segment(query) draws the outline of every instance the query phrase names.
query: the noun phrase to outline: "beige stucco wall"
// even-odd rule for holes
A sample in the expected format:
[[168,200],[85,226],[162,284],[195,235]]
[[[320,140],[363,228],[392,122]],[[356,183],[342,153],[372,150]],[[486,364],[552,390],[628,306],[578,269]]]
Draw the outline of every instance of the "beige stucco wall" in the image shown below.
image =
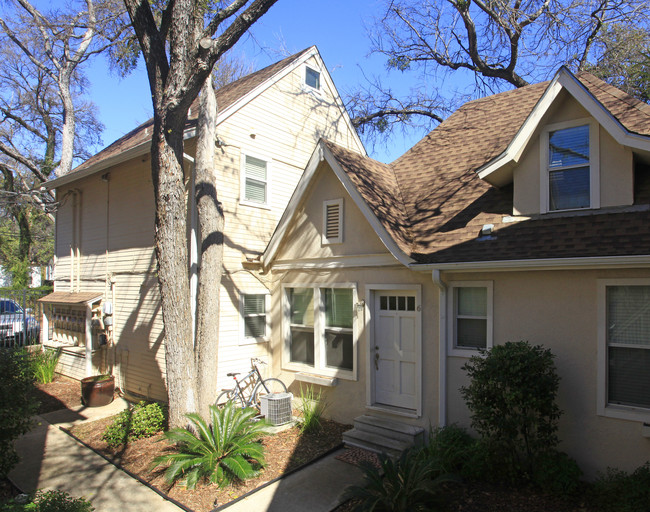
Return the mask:
[[[543,118],[513,172],[514,190],[513,215],[528,215],[540,213],[540,151],[545,148],[540,147],[540,134],[546,125],[581,119],[593,119],[583,107],[564,90]],[[600,207],[631,205],[633,202],[633,158],[631,150],[617,143],[600,125],[599,129]]]
[[[356,255],[388,254],[388,250],[376,235],[361,211],[352,200],[326,161],[320,163],[309,190],[305,195],[305,199],[296,210],[290,227],[278,251],[277,262],[305,259],[323,258]],[[322,244],[323,210],[324,201],[343,198],[343,244]]]
[[[555,356],[556,367],[561,378],[557,402],[564,413],[560,421],[560,448],[576,459],[588,478],[594,477],[596,472],[610,466],[631,470],[650,460],[650,439],[641,436],[642,422],[622,420],[597,415],[597,323],[598,319],[597,279],[650,277],[650,269],[633,270],[578,270],[455,274],[442,274],[449,284],[455,280],[493,280],[494,320],[494,343],[499,344],[508,341],[524,340],[550,348]],[[469,414],[458,390],[468,381],[461,368],[467,358],[449,357],[448,362],[448,421],[469,425]]]

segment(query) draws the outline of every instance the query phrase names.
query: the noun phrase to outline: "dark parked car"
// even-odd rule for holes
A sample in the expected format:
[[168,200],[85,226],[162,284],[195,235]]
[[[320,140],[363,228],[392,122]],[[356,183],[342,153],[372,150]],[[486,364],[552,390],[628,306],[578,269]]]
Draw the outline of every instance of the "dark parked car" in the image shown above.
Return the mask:
[[40,331],[40,326],[36,318],[31,314],[32,310],[28,308],[24,312],[22,307],[14,300],[9,298],[0,298],[0,339],[5,345],[8,340],[19,344],[34,343],[38,342]]

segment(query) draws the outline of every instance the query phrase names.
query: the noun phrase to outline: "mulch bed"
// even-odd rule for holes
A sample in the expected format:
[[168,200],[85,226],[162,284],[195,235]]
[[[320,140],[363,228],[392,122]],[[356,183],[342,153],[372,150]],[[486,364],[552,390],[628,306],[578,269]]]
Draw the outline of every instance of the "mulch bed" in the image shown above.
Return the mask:
[[[153,437],[132,442],[117,449],[111,449],[100,437],[113,418],[107,418],[97,421],[75,425],[71,430],[72,434],[128,471],[136,475],[180,503],[197,512],[209,511],[238,497],[321,456],[342,443],[342,433],[352,427],[324,420],[321,431],[314,434],[301,434],[297,427],[292,427],[277,434],[265,436],[262,441],[265,447],[266,466],[258,477],[220,490],[216,485],[199,485],[195,490],[186,490],[179,485],[171,486],[164,481],[163,470],[151,470],[152,460],[167,451],[169,446],[160,433]],[[58,376],[53,383],[37,386],[36,396],[40,403],[38,414],[81,405],[81,392],[80,383],[75,380]]]

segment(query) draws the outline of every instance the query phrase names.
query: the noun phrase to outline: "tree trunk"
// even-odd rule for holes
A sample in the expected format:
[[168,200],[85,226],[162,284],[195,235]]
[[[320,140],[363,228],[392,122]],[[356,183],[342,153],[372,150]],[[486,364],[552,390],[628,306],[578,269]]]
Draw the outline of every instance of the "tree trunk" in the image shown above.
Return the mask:
[[223,240],[224,218],[222,207],[218,200],[216,178],[214,165],[217,112],[216,96],[209,76],[200,92],[199,105],[198,131],[195,167],[195,176],[196,184],[195,193],[198,215],[199,232],[198,236],[199,244],[198,253],[199,257],[197,307],[195,353],[199,394],[198,411],[204,417],[208,417],[209,407],[215,401],[217,390],[217,377],[219,334],[220,294],[223,267]]
[[194,366],[190,294],[188,264],[187,229],[186,215],[187,207],[182,164],[183,130],[168,130],[165,120],[157,117],[154,122],[152,146],[152,176],[156,199],[155,240],[165,335],[166,377],[169,399],[169,424],[171,428],[186,425],[185,413],[196,411],[196,400],[197,392]]

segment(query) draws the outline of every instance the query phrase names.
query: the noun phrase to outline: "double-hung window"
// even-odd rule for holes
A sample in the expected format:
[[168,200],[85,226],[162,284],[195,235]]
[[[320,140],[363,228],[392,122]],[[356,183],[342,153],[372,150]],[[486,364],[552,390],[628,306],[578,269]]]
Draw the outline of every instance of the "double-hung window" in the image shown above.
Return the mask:
[[241,297],[241,311],[243,338],[243,343],[252,343],[268,340],[269,332],[267,313],[268,307],[267,308],[268,294],[243,294]]
[[241,192],[242,201],[248,204],[264,206],[268,205],[269,163],[268,161],[249,155],[242,155],[242,188]]
[[601,306],[601,327],[599,333],[601,337],[600,358],[600,386],[605,388],[600,398],[601,412],[605,412],[602,407],[609,408],[612,415],[625,417],[625,413],[637,413],[645,414],[644,420],[650,419],[650,281],[601,281],[600,300],[605,302]]
[[452,282],[449,288],[449,338],[451,355],[470,356],[480,349],[489,349],[492,345],[492,331],[493,317],[492,294],[492,282],[488,281],[474,282]]
[[312,286],[294,286],[286,285],[284,289],[285,311],[285,362],[288,369],[303,370],[325,375],[333,375],[351,378],[355,378],[355,315],[356,289],[350,285],[339,285],[330,287]]
[[550,126],[543,132],[542,155],[542,211],[555,211],[594,208],[599,207],[598,154],[598,125],[587,121],[578,122],[560,123]]

